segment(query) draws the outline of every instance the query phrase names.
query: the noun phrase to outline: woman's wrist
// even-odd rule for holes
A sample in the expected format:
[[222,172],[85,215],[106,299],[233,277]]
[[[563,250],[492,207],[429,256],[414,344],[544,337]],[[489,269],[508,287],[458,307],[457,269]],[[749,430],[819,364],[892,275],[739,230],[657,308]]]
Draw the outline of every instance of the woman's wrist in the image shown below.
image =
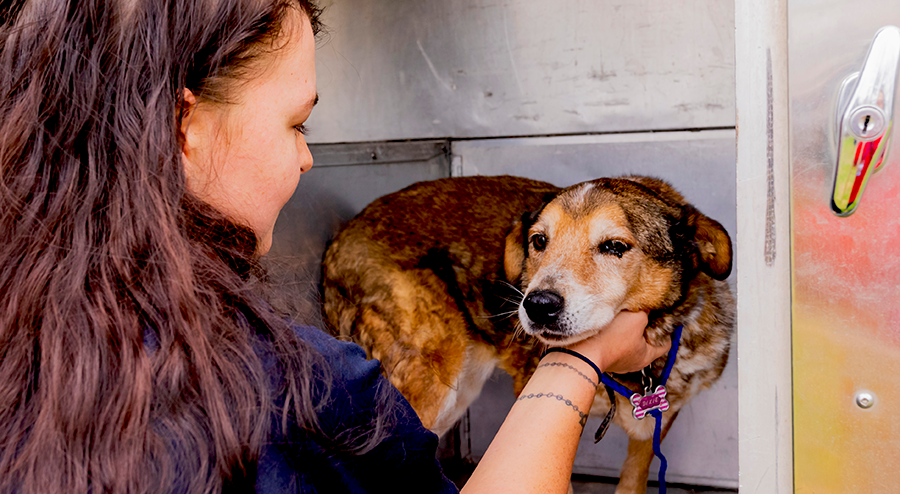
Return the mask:
[[[550,347],[543,353],[540,366],[560,366],[567,367],[579,375],[586,381],[590,383],[595,388],[599,387],[602,377],[602,370],[592,359],[578,351],[570,348],[560,347]],[[546,362],[548,356],[553,356],[557,355]],[[572,358],[566,358],[561,356],[566,355]],[[573,357],[578,361],[571,361]],[[589,369],[584,369],[586,365]]]
[[517,399],[517,403],[522,402],[544,401],[551,402],[556,401],[572,410],[572,416],[582,428],[600,383],[600,379],[592,364],[567,351],[554,347],[544,353],[533,375]]
[[583,359],[574,354],[578,353],[564,348],[552,347],[543,354],[535,373],[540,373],[546,377],[550,377],[555,384],[553,389],[562,389],[555,387],[564,384],[574,390],[578,389],[578,393],[585,392],[592,396],[600,386],[601,380],[596,368],[587,357]]

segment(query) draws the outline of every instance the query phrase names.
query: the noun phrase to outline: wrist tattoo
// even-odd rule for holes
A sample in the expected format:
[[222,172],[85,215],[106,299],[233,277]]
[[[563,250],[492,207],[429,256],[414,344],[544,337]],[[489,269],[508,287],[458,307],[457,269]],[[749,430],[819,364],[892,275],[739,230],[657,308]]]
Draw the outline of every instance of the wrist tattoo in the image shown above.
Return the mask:
[[549,362],[540,365],[536,368],[547,367],[564,367],[572,370],[588,382],[595,388],[597,388],[598,384],[594,382],[591,378],[580,371],[575,367],[566,363],[562,362]]
[[545,398],[554,398],[577,412],[579,416],[579,423],[582,428],[585,426],[588,416],[577,407],[571,400],[567,399],[561,395],[550,392],[545,393],[529,393],[529,394],[520,396],[516,401],[522,401],[526,399]]

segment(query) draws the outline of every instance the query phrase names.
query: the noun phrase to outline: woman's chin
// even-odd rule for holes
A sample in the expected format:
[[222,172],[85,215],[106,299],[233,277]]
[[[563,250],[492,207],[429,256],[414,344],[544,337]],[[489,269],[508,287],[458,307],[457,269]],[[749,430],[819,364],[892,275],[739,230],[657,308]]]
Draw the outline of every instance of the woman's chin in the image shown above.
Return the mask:
[[264,235],[260,235],[259,238],[255,254],[258,256],[263,256],[267,254],[270,250],[272,246],[273,240],[273,235],[271,230]]

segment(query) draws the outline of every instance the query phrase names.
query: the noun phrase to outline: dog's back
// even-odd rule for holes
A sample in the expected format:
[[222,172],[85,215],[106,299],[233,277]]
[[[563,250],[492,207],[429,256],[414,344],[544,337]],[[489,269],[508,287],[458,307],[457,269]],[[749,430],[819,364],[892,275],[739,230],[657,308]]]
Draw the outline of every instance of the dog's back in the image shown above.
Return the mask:
[[342,337],[352,338],[382,363],[393,384],[407,397],[425,425],[439,434],[449,429],[480,391],[482,385],[496,366],[524,368],[532,357],[525,344],[512,345],[516,305],[515,290],[505,282],[503,262],[506,237],[513,223],[525,212],[536,211],[560,189],[549,184],[514,176],[453,178],[417,184],[372,202],[339,233],[327,250],[323,264],[323,289],[325,317]]

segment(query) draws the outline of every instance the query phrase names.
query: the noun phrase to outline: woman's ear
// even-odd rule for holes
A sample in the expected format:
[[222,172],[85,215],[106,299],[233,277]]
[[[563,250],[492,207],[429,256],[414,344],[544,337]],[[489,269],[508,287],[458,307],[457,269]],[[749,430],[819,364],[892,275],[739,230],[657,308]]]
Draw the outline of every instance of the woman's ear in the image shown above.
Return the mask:
[[216,139],[221,127],[222,115],[219,108],[210,103],[201,103],[194,93],[190,89],[184,88],[182,103],[179,109],[180,115],[179,127],[182,162],[189,188],[196,193],[207,187],[216,176],[212,167],[217,153],[222,152],[216,147],[221,143]]
[[194,161],[198,144],[197,126],[192,128],[193,118],[195,116],[198,102],[196,97],[191,90],[184,88],[182,92],[182,99],[178,108],[179,138],[181,146],[182,160],[186,168],[193,165],[188,163]]

